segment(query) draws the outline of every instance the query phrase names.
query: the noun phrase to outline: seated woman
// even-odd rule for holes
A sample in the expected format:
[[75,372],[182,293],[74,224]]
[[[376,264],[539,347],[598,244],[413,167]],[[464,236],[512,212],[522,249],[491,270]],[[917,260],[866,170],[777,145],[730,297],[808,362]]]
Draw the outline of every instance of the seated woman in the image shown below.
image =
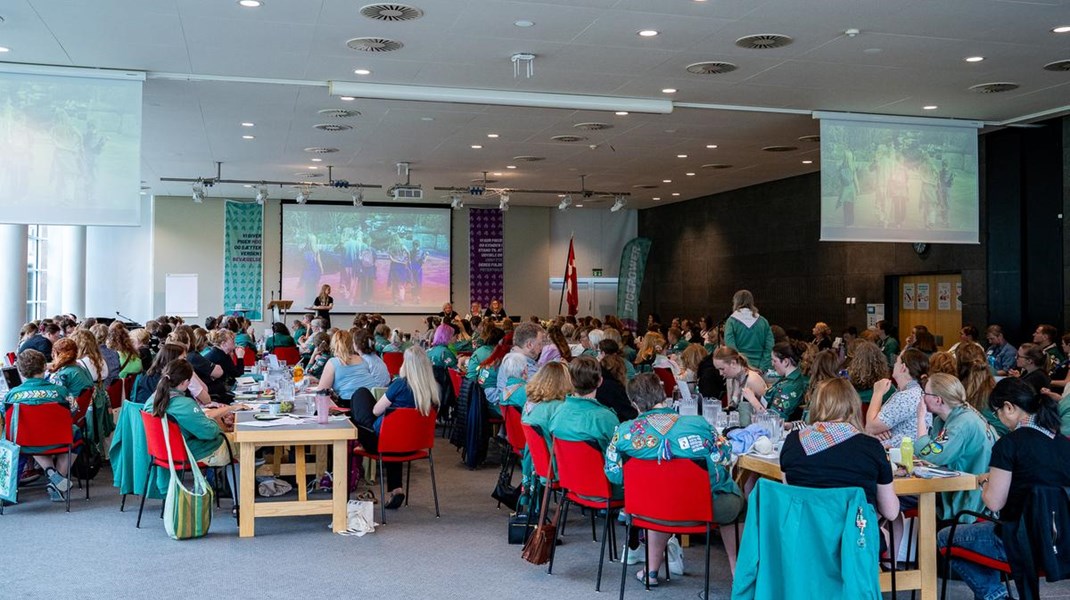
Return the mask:
[[265,339],[265,348],[269,352],[276,348],[283,347],[296,347],[297,345],[289,330],[285,324],[281,322],[276,322],[272,324],[272,335]]
[[110,411],[110,401],[102,381],[107,375],[107,368],[101,355],[95,338],[88,330],[77,330],[71,337],[58,340],[53,348],[53,362],[49,365],[50,381],[65,388],[75,399],[87,390],[93,390],[89,408],[86,414],[84,431],[86,439],[102,452],[104,439],[114,430],[114,423]]
[[567,396],[550,421],[548,433],[551,437],[571,441],[587,441],[595,443],[603,450],[607,447],[619,422],[614,412],[596,400],[597,389],[602,382],[601,366],[595,358],[587,356],[581,356],[573,359],[568,368],[575,392]]
[[[704,461],[704,466],[708,472],[714,501],[714,519],[718,524],[728,557],[730,571],[734,573],[736,557],[736,522],[742,512],[744,504],[740,491],[730,474],[732,459],[731,445],[722,437],[717,436],[703,418],[698,416],[681,416],[668,406],[660,380],[654,374],[640,374],[630,384],[628,390],[630,397],[640,412],[636,419],[622,423],[617,427],[605,452],[605,473],[610,482],[618,486],[624,484],[622,467],[625,460],[632,459],[655,461],[680,458]],[[650,563],[635,575],[642,581],[648,575],[650,586],[657,585],[657,574],[663,563],[670,534],[652,531],[647,534],[648,552],[640,552],[638,533],[634,528],[635,534],[628,542],[627,552],[622,559],[632,563],[648,555]],[[643,436],[645,443],[632,443]]]
[[995,386],[996,382],[989,365],[985,351],[978,344],[960,344],[956,350],[956,360],[958,367],[958,378],[965,388],[967,402],[973,407],[979,411],[998,436],[1002,437],[1011,431],[1006,427],[989,407],[988,399]]
[[[374,330],[374,350],[378,353],[383,353],[391,343],[390,339],[391,335],[391,327],[385,323],[379,323]],[[391,351],[399,351],[396,349],[392,349]]]
[[756,407],[744,397],[744,390],[749,390],[756,399],[763,397],[768,388],[759,371],[750,367],[748,359],[735,349],[728,346],[721,346],[713,353],[713,364],[725,381],[729,408],[738,410],[740,417],[740,425],[745,427],[750,424],[752,415]]
[[356,349],[352,336],[348,330],[337,330],[331,338],[331,352],[333,356],[327,363],[323,370],[323,374],[317,385],[318,390],[333,390],[342,405],[348,406],[355,393],[360,389],[376,387],[375,382],[366,362]]
[[439,325],[434,331],[432,339],[432,346],[426,353],[433,367],[452,368],[457,368],[457,358],[454,352],[450,349],[449,345],[454,336],[454,329],[448,324],[444,323]]
[[690,383],[695,383],[698,379],[698,367],[709,353],[701,344],[688,344],[679,355],[677,359],[680,369],[680,380]]
[[[233,456],[220,422],[221,415],[241,407],[235,404],[225,408],[216,418],[210,417],[203,411],[198,403],[186,394],[194,374],[192,366],[183,358],[178,358],[165,365],[155,391],[145,404],[144,411],[160,418],[168,417],[178,425],[193,457],[196,461],[210,467],[223,467],[232,465]],[[234,471],[226,470],[231,489],[235,495],[235,503],[240,504],[237,472],[239,467],[235,463]],[[171,439],[172,444],[179,442]]]
[[314,347],[305,372],[309,376],[317,380],[322,377],[323,370],[327,362],[332,356],[330,352],[330,336],[324,332],[320,332],[314,335],[313,341]]
[[[483,344],[476,348],[469,358],[466,367],[465,378],[473,381],[478,380],[482,368],[481,365],[495,350],[498,344],[504,337],[504,331],[492,324],[488,323],[483,329]],[[493,380],[496,382],[496,378],[497,364],[494,365],[495,376]]]
[[1050,387],[1051,381],[1046,372],[1047,356],[1038,344],[1030,343],[1022,343],[1017,350],[1017,368],[1009,371],[1010,376],[1019,378],[1030,385],[1038,392],[1043,389]]
[[627,394],[626,387],[628,383],[627,373],[624,360],[620,353],[620,349],[616,342],[610,339],[603,339],[599,344],[601,373],[602,381],[596,392],[596,398],[600,403],[614,411],[619,421],[623,422],[635,418],[638,413]]
[[[18,404],[29,405],[39,405],[49,403],[56,403],[70,410],[70,392],[65,388],[45,380],[44,375],[46,363],[45,355],[38,351],[28,347],[17,356],[16,365],[23,379],[22,384],[8,391],[0,405],[0,415],[5,415],[8,407]],[[47,492],[52,502],[60,502],[66,500],[64,495],[70,488],[69,471],[70,463],[67,453],[51,455],[37,453],[54,450],[53,446],[37,447],[21,446],[21,453],[33,456],[34,460],[45,472],[48,477]],[[76,426],[74,429],[76,437],[81,437]]]
[[354,337],[354,343],[356,350],[367,365],[374,387],[386,387],[390,384],[391,378],[388,368],[382,358],[376,353],[374,337],[366,330],[360,330]]
[[[944,373],[936,373],[928,377],[918,410],[917,419],[918,438],[914,441],[917,455],[921,459],[952,470],[979,475],[987,471],[993,445],[997,437],[981,415],[966,402],[966,391],[955,376]],[[939,521],[951,521],[960,510],[982,511],[983,505],[980,490],[940,493],[937,516]],[[925,419],[926,412],[933,415],[931,430]]]
[[[513,398],[518,396],[526,401],[522,408],[522,423],[530,426],[542,435],[545,441],[547,448],[551,447],[552,439],[549,432],[551,422],[564,403],[564,398],[575,392],[568,367],[563,363],[554,361],[543,365],[526,384],[517,376],[511,375],[514,371],[518,374],[523,372],[526,365],[525,358],[517,353],[510,353],[503,362],[501,374],[509,374],[509,382],[520,381],[521,385],[511,394],[507,386],[505,394],[514,405],[519,402]],[[522,480],[525,486],[534,480],[534,467],[527,448],[522,461]]]
[[957,376],[957,366],[954,355],[947,351],[938,351],[931,354],[929,361],[929,375],[940,373],[945,373],[953,376]]
[[189,326],[180,326],[167,338],[167,342],[179,345],[186,349],[185,358],[189,361],[200,381],[210,386],[214,380],[223,377],[223,368],[202,356],[196,348],[195,334]]
[[[376,452],[379,435],[384,416],[391,410],[403,408],[415,408],[424,416],[430,415],[433,410],[437,410],[440,402],[439,385],[435,380],[430,362],[424,350],[416,345],[405,350],[403,363],[398,378],[393,381],[382,397],[376,401],[367,389],[360,389],[353,398],[352,419],[358,427],[358,440],[365,450],[372,453]],[[391,495],[390,500],[382,499],[388,509],[398,509],[405,499],[402,483],[402,463],[388,463],[383,466],[386,477],[386,487]]]
[[[230,393],[230,388],[234,385],[234,380],[244,374],[244,355],[247,350],[243,347],[237,346],[234,333],[227,329],[216,329],[209,332],[208,337],[209,347],[203,352],[203,357],[221,369],[222,376],[208,382],[209,395],[217,401],[229,404],[233,398]],[[236,357],[232,359],[232,354]]]
[[[1011,431],[993,445],[988,473],[978,477],[984,503],[988,509],[999,514],[1001,520],[1014,522],[1020,519],[1031,490],[1039,486],[1070,487],[1070,440],[1059,434],[1060,421],[1054,399],[1034,391],[1031,386],[1016,378],[1006,378],[997,383],[988,399],[991,409]],[[1000,561],[1007,561],[1006,547],[994,521],[984,521],[960,526],[956,529],[955,545]],[[1008,597],[998,571],[974,563],[953,559],[950,566],[972,590],[975,597],[990,600]],[[938,547],[947,547],[951,528],[945,528],[937,534]]]
[[257,349],[257,343],[255,337],[255,329],[247,319],[240,317],[233,317],[227,322],[228,328],[235,332],[235,344],[243,347],[255,353]]
[[[171,362],[186,355],[185,347],[171,343],[165,343],[160,346],[159,351],[147,370],[137,377],[134,388],[132,401],[139,404],[143,404],[150,401],[162,376],[164,368]],[[206,386],[194,372],[188,390],[189,394],[203,406],[212,403]]]
[[107,367],[107,374],[103,379],[103,384],[106,389],[118,376],[121,369],[120,358],[117,351],[107,346],[107,340],[109,331],[107,326],[99,323],[93,326],[90,332],[96,340],[99,353]]
[[547,334],[549,343],[543,346],[537,364],[542,365],[552,361],[562,361],[567,364],[572,359],[572,351],[568,341],[563,332],[562,327],[556,326],[552,326],[548,329]]
[[779,377],[759,399],[749,387],[743,387],[743,396],[756,412],[772,411],[785,420],[795,420],[801,417],[801,405],[806,394],[809,381],[802,373],[798,366],[807,344],[797,341],[788,341],[775,344],[772,353],[772,365]]
[[152,363],[154,356],[152,345],[152,337],[150,332],[146,328],[141,328],[130,332],[131,343],[137,352],[139,357],[142,373]]
[[[874,383],[872,399],[868,409],[865,432],[881,440],[886,448],[898,447],[904,437],[917,438],[917,423],[918,405],[921,401],[922,389],[920,382],[928,372],[928,357],[918,349],[908,348],[899,355],[894,364],[892,374],[897,392],[891,396],[885,404],[882,400],[893,383],[886,378]],[[931,415],[925,414],[926,421],[931,424]]]
[[[873,342],[861,338],[852,342],[851,351],[851,359],[846,368],[849,380],[859,395],[863,406],[864,416],[873,395],[873,387],[877,381],[888,378],[890,373],[886,358],[878,346]],[[895,391],[894,387],[890,387],[881,401],[886,402]]]
[[832,330],[825,322],[817,322],[812,329],[813,338],[811,342],[820,351],[832,349],[833,342],[832,337]]
[[891,466],[880,442],[863,432],[861,421],[861,408],[858,394],[848,380],[833,378],[819,385],[812,397],[809,412],[809,425],[801,430],[791,432],[785,440],[780,459],[784,482],[789,485],[818,488],[860,487],[878,514],[889,520],[898,518],[900,510],[899,499],[894,492]]
[[119,359],[118,364],[118,377],[123,378],[143,371],[141,355],[131,335],[121,321],[115,321],[109,326],[106,344],[107,348],[117,353]]

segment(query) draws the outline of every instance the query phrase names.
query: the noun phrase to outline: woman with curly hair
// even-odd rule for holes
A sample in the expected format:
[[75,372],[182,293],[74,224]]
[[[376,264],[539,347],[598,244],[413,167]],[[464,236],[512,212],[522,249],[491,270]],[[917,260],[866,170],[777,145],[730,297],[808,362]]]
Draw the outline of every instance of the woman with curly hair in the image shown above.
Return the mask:
[[945,373],[957,377],[957,366],[954,355],[947,351],[937,351],[930,356],[930,374],[941,373]]
[[119,358],[119,368],[118,377],[123,378],[129,375],[141,373],[143,369],[141,356],[125,326],[121,321],[116,321],[109,325],[106,342],[106,346],[117,353]]
[[[878,380],[887,379],[890,375],[887,360],[880,348],[875,342],[859,339],[852,343],[852,359],[847,367],[848,379],[858,393],[863,407],[862,415],[872,398],[874,385]],[[892,386],[883,400],[885,401],[896,391]]]

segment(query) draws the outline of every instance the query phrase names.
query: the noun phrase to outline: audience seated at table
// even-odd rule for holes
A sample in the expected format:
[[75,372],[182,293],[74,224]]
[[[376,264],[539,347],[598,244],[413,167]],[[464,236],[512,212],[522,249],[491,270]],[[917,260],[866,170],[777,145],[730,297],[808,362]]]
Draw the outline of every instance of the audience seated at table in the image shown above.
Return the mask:
[[227,329],[216,329],[208,333],[208,341],[210,345],[203,353],[203,357],[220,368],[222,375],[208,382],[209,395],[218,402],[229,403],[233,398],[230,390],[233,386],[236,378],[241,377],[244,373],[244,355],[247,350],[243,347],[237,346],[235,342],[235,334]]
[[807,344],[796,341],[788,341],[775,344],[773,348],[771,363],[778,376],[777,380],[773,382],[759,400],[750,387],[742,387],[743,398],[758,412],[771,411],[784,420],[794,420],[801,417],[801,405],[807,393],[809,380],[798,367]]
[[[353,397],[351,418],[358,427],[358,440],[367,452],[373,453],[377,451],[379,435],[383,419],[391,410],[403,408],[415,408],[425,417],[440,405],[439,387],[434,378],[431,364],[425,351],[416,345],[405,350],[404,359],[399,376],[390,385],[382,397],[376,400],[367,388],[360,388]],[[380,499],[388,509],[397,509],[403,504],[405,497],[402,485],[402,464],[387,462],[383,467],[387,479],[386,488],[390,494],[390,499]]]
[[[162,377],[164,368],[171,362],[186,355],[185,348],[180,345],[171,343],[163,343],[149,368],[136,379],[132,401],[139,404],[143,404],[150,401]],[[194,372],[187,390],[193,398],[203,405],[209,404],[211,400],[206,386]]]
[[355,393],[362,388],[372,389],[376,383],[366,362],[356,349],[351,333],[347,330],[338,330],[331,337],[331,350],[332,356],[327,362],[322,375],[317,384],[316,389],[321,390],[332,390],[340,403],[344,406],[348,406]]
[[[713,353],[713,364],[725,381],[728,404],[729,408],[734,408],[740,412],[740,424],[745,427],[750,424],[752,414],[762,408],[756,405],[757,399],[764,396],[767,386],[759,371],[751,367],[747,358],[734,348],[729,346],[722,346]],[[754,402],[748,401],[744,395],[744,390],[749,390],[754,398]]]
[[290,331],[284,323],[276,322],[271,325],[272,335],[265,338],[265,348],[269,353],[276,348],[287,347],[297,347],[295,339],[290,335]]

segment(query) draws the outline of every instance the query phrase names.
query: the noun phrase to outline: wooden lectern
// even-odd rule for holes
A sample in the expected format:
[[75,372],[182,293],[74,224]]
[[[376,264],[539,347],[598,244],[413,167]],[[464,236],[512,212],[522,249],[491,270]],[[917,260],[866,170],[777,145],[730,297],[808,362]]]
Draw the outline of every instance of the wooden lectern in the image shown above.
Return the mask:
[[272,314],[272,322],[281,322],[285,324],[288,316],[288,312],[293,304],[293,300],[283,300],[273,300],[267,305]]

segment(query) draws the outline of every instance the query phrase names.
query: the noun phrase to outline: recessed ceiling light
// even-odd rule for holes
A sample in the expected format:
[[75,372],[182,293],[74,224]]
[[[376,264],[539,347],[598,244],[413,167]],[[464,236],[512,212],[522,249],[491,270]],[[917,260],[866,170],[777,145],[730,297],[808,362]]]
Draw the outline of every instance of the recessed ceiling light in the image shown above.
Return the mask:
[[655,30],[641,30],[636,33],[642,37],[652,37],[656,36],[660,33]]
[[492,175],[495,176],[501,176],[504,174],[501,172],[493,172]]
[[484,147],[481,145],[471,145],[471,148],[474,149],[481,149]]
[[424,121],[431,122],[429,121],[434,121],[434,118],[432,117],[421,117],[421,120]]
[[965,62],[972,63],[980,62],[986,59],[982,56],[971,56],[964,58]]
[[934,110],[938,109],[938,105],[927,105],[922,107],[924,111],[925,110]]
[[246,188],[251,188],[254,186],[250,184],[244,184],[243,187]]
[[706,145],[707,150],[708,149],[715,149],[719,147],[715,144],[710,144]]
[[352,96],[340,96],[339,100],[346,101],[354,101],[356,98]]
[[662,182],[665,183],[670,183],[673,181],[670,179],[663,179]]
[[616,110],[615,115],[620,116],[627,116],[629,113],[626,111],[617,111]]
[[1066,33],[1070,32],[1070,26],[1060,26],[1053,28],[1051,31],[1054,33]]
[[363,75],[361,76],[369,75],[371,74],[371,70],[367,69],[355,69],[354,72],[357,75]]
[[680,196],[680,193],[674,192],[673,191],[672,196]]
[[695,176],[695,173],[693,172],[688,172],[684,174],[687,176]]
[[514,165],[507,165],[506,169],[515,169],[518,168]]
[[514,25],[518,27],[525,28],[532,27],[535,23],[530,20],[520,20],[514,21]]
[[804,160],[803,159],[802,164],[811,164],[814,162],[811,160]]
[[244,135],[243,134],[242,139],[249,140],[255,139],[255,136],[251,135]]
[[491,133],[487,134],[488,139],[489,138],[498,138],[499,136],[499,134],[494,133]]
[[0,46],[0,53],[5,53],[10,52],[10,48],[2,46]]
[[323,159],[319,158],[312,158],[311,161],[314,162],[322,162]]
[[576,204],[575,207],[578,208],[582,208],[583,206],[583,204]]
[[319,166],[313,166],[315,165],[307,167],[310,169],[313,170],[319,169]]
[[684,158],[688,158],[688,155],[686,154],[678,154],[677,157],[682,159]]
[[659,197],[653,197],[652,200],[656,201],[660,201],[662,199]]
[[667,94],[673,94],[677,92],[678,90],[674,88],[665,88],[661,90],[662,93]]
[[242,121],[241,126],[246,127],[253,127],[255,124],[252,122],[243,122]]
[[259,0],[239,0],[238,3],[241,6],[247,8],[254,8],[261,7],[263,3]]

